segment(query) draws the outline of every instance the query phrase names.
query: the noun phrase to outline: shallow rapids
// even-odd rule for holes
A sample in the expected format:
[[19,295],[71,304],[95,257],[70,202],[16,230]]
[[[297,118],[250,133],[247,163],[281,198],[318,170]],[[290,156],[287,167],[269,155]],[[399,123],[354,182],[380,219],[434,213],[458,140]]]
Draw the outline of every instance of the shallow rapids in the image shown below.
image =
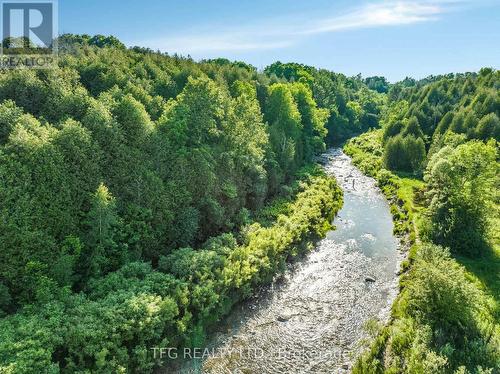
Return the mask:
[[393,226],[389,206],[373,179],[363,175],[340,149],[333,149],[322,156],[321,160],[328,173],[335,177],[344,191],[344,205],[335,219],[336,230],[329,232],[325,239],[318,242],[315,249],[303,259],[292,265],[283,277],[251,299],[236,306],[229,316],[220,322],[211,335],[207,346],[213,354],[211,358],[190,360],[175,372],[190,373],[343,373],[349,372],[361,342],[366,336],[365,323],[374,318],[384,322],[388,319],[390,307],[397,293],[397,273],[402,256],[398,250],[399,242],[393,235]]

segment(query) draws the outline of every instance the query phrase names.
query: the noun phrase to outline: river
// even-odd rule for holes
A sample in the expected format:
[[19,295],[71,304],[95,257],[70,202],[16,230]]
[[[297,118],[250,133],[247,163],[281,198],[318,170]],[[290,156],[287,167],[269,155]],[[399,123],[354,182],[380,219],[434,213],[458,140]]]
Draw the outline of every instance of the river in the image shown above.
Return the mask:
[[335,177],[344,191],[344,205],[335,219],[336,230],[330,231],[307,256],[291,265],[284,275],[251,299],[236,306],[229,316],[219,323],[210,335],[207,346],[212,354],[210,358],[190,360],[174,372],[191,373],[345,373],[350,371],[354,358],[360,349],[360,343],[367,335],[365,325],[368,320],[378,320],[384,323],[388,320],[391,305],[397,295],[398,269],[403,256],[399,250],[400,242],[393,234],[393,225],[389,206],[373,179],[363,175],[340,149],[331,149],[320,158],[327,172]]

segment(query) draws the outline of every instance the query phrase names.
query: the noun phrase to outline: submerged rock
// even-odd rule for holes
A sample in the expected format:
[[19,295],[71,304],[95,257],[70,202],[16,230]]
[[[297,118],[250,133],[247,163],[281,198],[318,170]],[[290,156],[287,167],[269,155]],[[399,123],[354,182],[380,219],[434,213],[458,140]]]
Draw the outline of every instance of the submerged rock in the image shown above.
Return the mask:
[[277,318],[278,321],[281,322],[287,322],[291,317],[292,316],[284,315],[279,315]]

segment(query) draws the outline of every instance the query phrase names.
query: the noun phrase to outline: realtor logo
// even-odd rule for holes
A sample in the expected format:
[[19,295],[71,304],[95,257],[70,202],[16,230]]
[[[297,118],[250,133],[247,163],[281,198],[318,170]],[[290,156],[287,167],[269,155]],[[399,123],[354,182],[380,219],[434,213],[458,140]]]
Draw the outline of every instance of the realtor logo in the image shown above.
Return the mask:
[[55,62],[57,51],[57,0],[47,0],[41,1],[33,0],[29,1],[17,0],[1,0],[2,43],[0,49],[1,68],[10,68],[25,67],[34,68],[53,67]]

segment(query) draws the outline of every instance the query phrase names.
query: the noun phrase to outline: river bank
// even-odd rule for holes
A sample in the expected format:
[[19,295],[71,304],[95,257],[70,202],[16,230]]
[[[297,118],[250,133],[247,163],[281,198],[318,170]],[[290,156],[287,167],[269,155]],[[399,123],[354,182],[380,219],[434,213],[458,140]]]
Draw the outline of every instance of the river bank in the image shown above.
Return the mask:
[[367,322],[376,320],[384,323],[389,319],[391,305],[397,294],[398,272],[403,256],[399,250],[399,241],[393,234],[393,224],[389,206],[373,179],[362,174],[340,149],[333,149],[323,155],[321,160],[327,173],[336,178],[344,193],[344,205],[334,222],[337,229],[329,232],[309,255],[289,267],[284,276],[249,300],[236,306],[229,316],[220,323],[210,337],[207,346],[211,357],[187,361],[179,372],[186,373],[223,373],[227,372],[262,373],[313,373],[348,372],[360,347],[360,342],[367,337],[365,326]]

